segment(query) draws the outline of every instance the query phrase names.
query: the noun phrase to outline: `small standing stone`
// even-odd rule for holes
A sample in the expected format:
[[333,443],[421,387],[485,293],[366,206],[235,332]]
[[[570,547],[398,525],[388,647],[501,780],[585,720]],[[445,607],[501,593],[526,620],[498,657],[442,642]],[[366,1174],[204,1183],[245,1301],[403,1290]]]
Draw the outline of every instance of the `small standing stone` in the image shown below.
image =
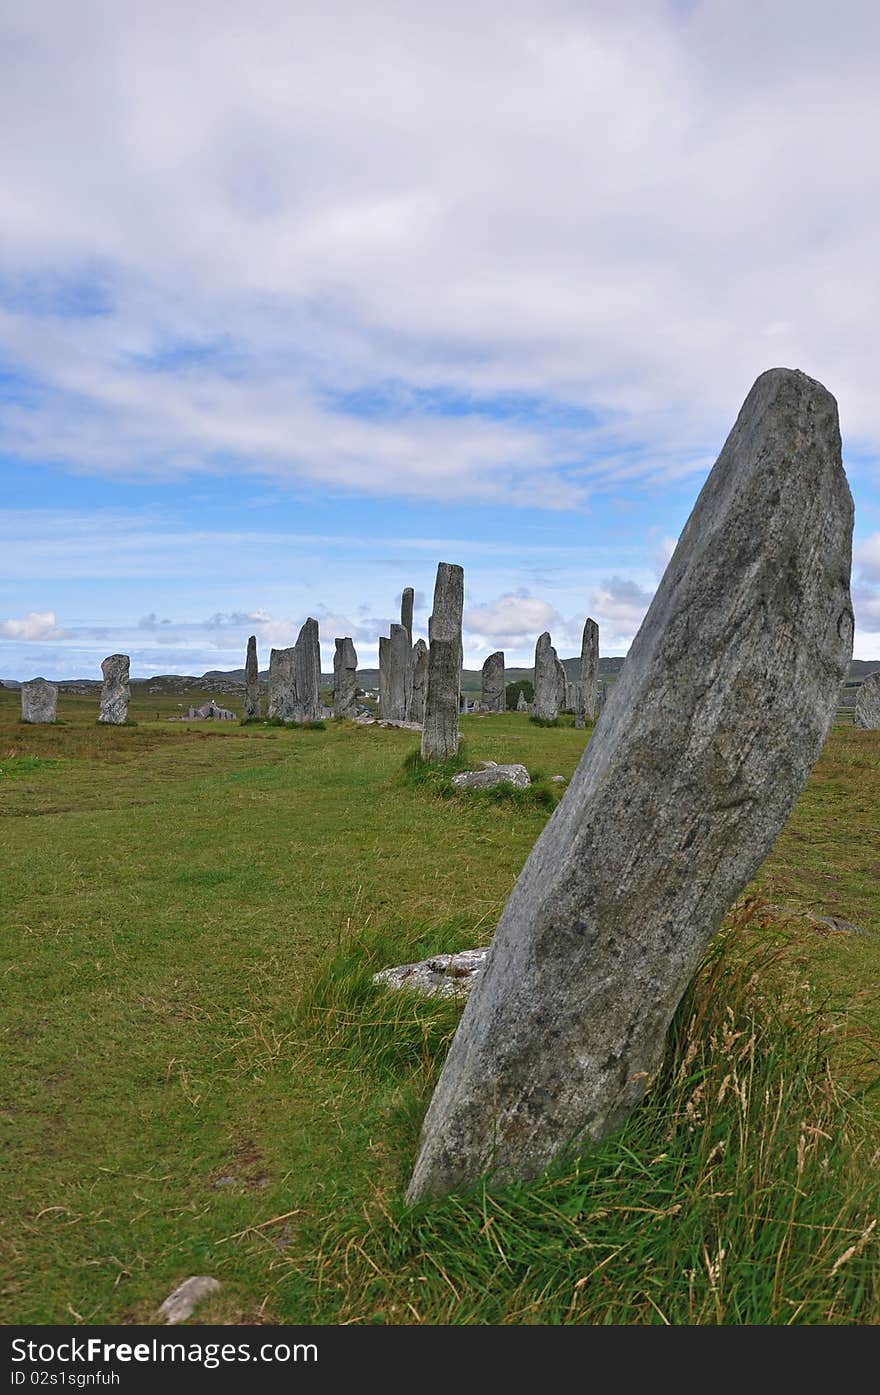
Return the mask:
[[597,693],[599,646],[599,632],[597,623],[588,616],[583,630],[580,669],[581,702],[576,711],[582,711],[584,719],[593,721],[597,715]]
[[357,714],[356,689],[357,654],[351,637],[335,639],[333,716],[340,718],[354,719]]
[[410,637],[405,626],[401,624],[392,624],[388,650],[388,719],[394,721],[408,721],[411,707],[412,685],[412,649]]
[[516,707],[517,712],[526,713],[529,711],[529,705],[525,697],[524,691],[520,688],[519,692]]
[[56,720],[58,690],[57,686],[40,677],[21,685],[21,721],[31,724],[53,724]]
[[427,760],[442,761],[452,757],[457,753],[459,739],[458,712],[462,658],[463,568],[455,564],[439,563],[437,573],[432,614],[429,623],[429,650],[427,684],[421,748],[422,757]]
[[103,682],[98,722],[110,724],[126,724],[130,697],[129,674],[129,655],[115,654],[106,658],[102,663]]
[[424,718],[426,687],[427,683],[428,647],[425,641],[420,638],[416,642],[412,650],[411,661],[412,679],[411,720],[416,723],[422,725]]
[[[553,721],[558,715],[560,704],[560,665],[556,651],[552,645],[549,632],[543,632],[537,640],[535,656],[534,699],[534,716],[542,720]],[[562,681],[564,685],[564,669]]]
[[859,692],[855,709],[854,720],[855,726],[864,729],[875,730],[880,729],[880,670],[869,675],[864,681]]
[[378,715],[380,719],[390,719],[390,637],[380,636],[378,642],[379,674]]
[[480,712],[499,713],[505,711],[505,657],[503,651],[498,651],[488,656],[482,667],[481,678],[481,693],[479,702]]
[[270,654],[268,686],[268,716],[287,722],[295,720],[294,647],[281,649],[272,648]]
[[401,606],[401,616],[400,623],[406,629],[410,648],[412,647],[413,616],[414,604],[414,591],[412,587],[407,587],[402,591]]
[[260,719],[260,701],[259,678],[256,635],[248,638],[245,672],[245,719]]

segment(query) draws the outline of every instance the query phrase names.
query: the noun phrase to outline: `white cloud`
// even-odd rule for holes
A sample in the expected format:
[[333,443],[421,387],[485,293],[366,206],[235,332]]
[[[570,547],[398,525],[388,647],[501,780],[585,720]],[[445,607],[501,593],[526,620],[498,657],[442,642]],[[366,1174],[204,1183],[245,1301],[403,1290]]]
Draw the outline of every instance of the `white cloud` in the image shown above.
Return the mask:
[[594,592],[590,599],[591,613],[597,620],[600,630],[600,652],[607,652],[607,647],[618,648],[622,645],[628,646],[635,634],[653,597],[653,593],[645,590],[634,580],[614,575]]
[[871,535],[854,549],[853,561],[865,577],[880,582],[880,532]]
[[494,601],[466,609],[463,615],[463,629],[466,634],[490,640],[495,644],[522,645],[535,641],[540,633],[562,623],[559,613],[548,603],[523,591],[500,596]]
[[0,622],[0,636],[10,639],[29,642],[53,640],[60,640],[67,637],[66,632],[57,625],[56,615],[55,611],[37,612],[32,611],[21,619],[11,618]]

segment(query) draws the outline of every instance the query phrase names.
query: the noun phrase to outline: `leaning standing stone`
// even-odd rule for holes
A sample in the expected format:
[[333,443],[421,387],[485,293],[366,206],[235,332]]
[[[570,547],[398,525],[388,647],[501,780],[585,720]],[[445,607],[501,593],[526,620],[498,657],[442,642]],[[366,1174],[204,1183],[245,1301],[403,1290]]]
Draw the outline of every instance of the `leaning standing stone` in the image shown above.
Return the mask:
[[411,658],[412,682],[412,692],[410,716],[412,721],[418,724],[423,722],[424,716],[428,659],[428,647],[424,640],[420,638],[413,647]]
[[594,721],[597,715],[597,693],[599,646],[599,632],[597,623],[588,616],[583,630],[580,669],[581,700],[575,710],[579,715],[582,711],[584,719]]
[[463,570],[460,565],[439,563],[437,573],[432,614],[429,621],[429,651],[426,696],[421,748],[422,759],[440,761],[453,757],[457,753],[459,739],[458,718],[462,652]]
[[859,692],[854,714],[854,722],[857,727],[864,729],[880,729],[880,670],[869,675],[864,681]]
[[258,719],[260,715],[260,703],[259,678],[256,635],[248,638],[245,672],[245,719]]
[[335,639],[333,717],[354,719],[357,713],[356,696],[357,687],[356,683],[357,655],[351,637]]
[[481,680],[480,712],[499,713],[505,711],[505,660],[503,651],[497,651],[489,656],[482,665]]
[[536,644],[534,684],[534,716],[547,721],[555,720],[558,714],[560,705],[560,683],[559,670],[560,666],[556,651],[552,645],[549,632],[545,632],[540,635]]
[[130,700],[129,671],[129,656],[121,654],[108,656],[102,663],[103,683],[100,702],[99,722],[110,724],[125,724]]
[[58,690],[57,686],[40,677],[21,685],[21,721],[31,724],[53,724],[56,720],[57,700]]
[[502,914],[484,977],[465,1010],[425,1122],[409,1198],[442,1192],[491,1171],[502,1180],[538,1175],[555,1157],[582,1150],[617,1127],[643,1096],[657,1069],[669,1023],[701,956],[738,892],[754,876],[790,812],[826,738],[851,651],[853,623],[849,585],[853,504],[842,467],[836,403],[826,389],[800,372],[776,368],[757,379],[703,488],[570,787],[535,845]]

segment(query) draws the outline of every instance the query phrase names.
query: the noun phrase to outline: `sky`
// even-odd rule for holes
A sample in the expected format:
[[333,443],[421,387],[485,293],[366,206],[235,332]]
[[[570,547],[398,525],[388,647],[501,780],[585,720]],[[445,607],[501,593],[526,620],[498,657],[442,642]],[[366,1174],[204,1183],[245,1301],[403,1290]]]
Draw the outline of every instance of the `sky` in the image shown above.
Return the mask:
[[770,366],[799,368],[822,381],[839,400],[845,464],[856,505],[853,582],[857,658],[880,658],[880,82],[880,5],[852,0],[837,8],[806,0],[444,0],[443,6],[372,0],[0,0],[0,679],[96,677],[107,653],[130,653],[133,677],[240,667],[252,632],[265,668],[271,647],[291,644],[308,614],[319,620],[325,670],[337,635],[352,635],[362,666],[373,666],[406,585],[416,588],[415,632],[425,634],[438,561],[465,567],[465,666],[501,647],[511,665],[532,664],[536,635],[548,628],[562,657],[578,652],[585,616],[598,620],[601,654],[626,654],[700,488],[755,377]]

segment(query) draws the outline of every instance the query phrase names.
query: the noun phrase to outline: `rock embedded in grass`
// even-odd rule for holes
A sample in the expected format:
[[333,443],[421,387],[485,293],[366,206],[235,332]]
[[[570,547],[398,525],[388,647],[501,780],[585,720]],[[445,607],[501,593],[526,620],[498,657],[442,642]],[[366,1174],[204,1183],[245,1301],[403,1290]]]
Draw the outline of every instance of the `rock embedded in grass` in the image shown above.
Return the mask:
[[22,683],[20,692],[21,698],[21,721],[31,724],[53,724],[56,720],[58,687],[42,678],[37,678],[29,682]]
[[384,969],[373,976],[373,982],[394,989],[400,988],[430,996],[451,997],[467,997],[482,975],[489,953],[488,947],[477,949],[437,955],[425,960]]
[[163,1302],[157,1311],[157,1316],[165,1319],[166,1325],[173,1325],[181,1323],[191,1316],[197,1305],[221,1288],[219,1281],[209,1276],[192,1276],[181,1283]]
[[643,1096],[659,1064],[671,1018],[703,952],[741,888],[754,876],[789,814],[825,740],[851,652],[853,621],[849,589],[853,507],[842,465],[836,401],[826,389],[800,372],[774,368],[756,381],[696,503],[572,782],[525,863],[502,915],[481,984],[470,998],[429,1109],[408,1196],[412,1200],[474,1182],[485,1172],[505,1181],[537,1175],[558,1157],[581,1151],[619,1126]]
[[502,764],[488,763],[480,770],[458,772],[452,778],[452,784],[458,789],[487,789],[503,784],[508,784],[519,789],[529,788],[531,782],[528,770],[522,764]]
[[130,662],[128,655],[114,654],[104,659],[101,664],[103,679],[98,722],[108,724],[126,724],[130,695],[130,686],[129,682]]
[[880,730],[880,670],[869,675],[862,684],[859,692],[854,714],[854,722],[857,727],[870,730]]

